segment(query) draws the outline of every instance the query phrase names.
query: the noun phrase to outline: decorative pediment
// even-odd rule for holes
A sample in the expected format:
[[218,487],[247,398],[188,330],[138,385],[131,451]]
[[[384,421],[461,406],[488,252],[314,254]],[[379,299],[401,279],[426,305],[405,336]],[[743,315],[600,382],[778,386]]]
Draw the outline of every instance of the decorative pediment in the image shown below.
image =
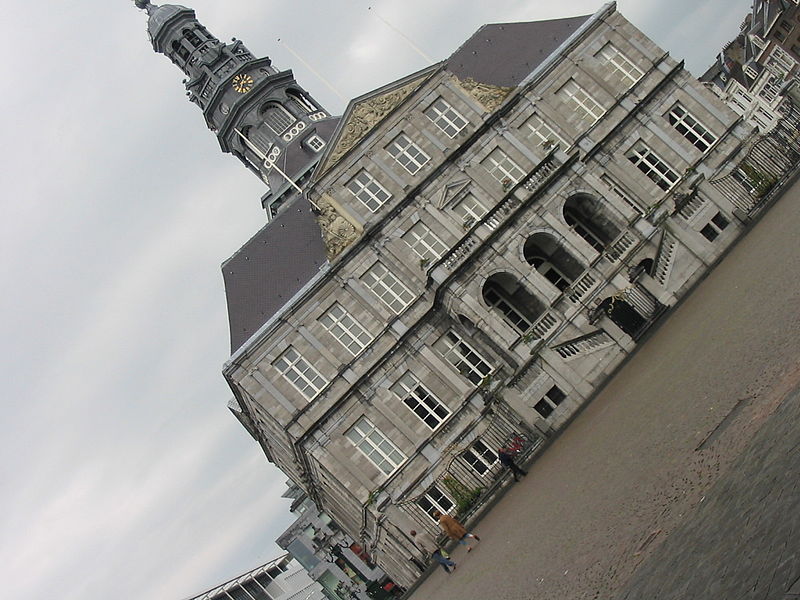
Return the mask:
[[338,131],[338,136],[334,142],[319,172],[323,173],[334,165],[378,124],[429,77],[430,73],[426,71],[423,75],[396,88],[377,92],[373,95],[354,102],[344,116]]
[[469,77],[463,80],[454,76],[456,83],[478,102],[489,112],[494,111],[508,96],[515,88],[498,86],[478,82]]
[[457,201],[464,196],[470,184],[470,179],[461,179],[463,180],[453,181],[445,185],[440,193],[436,204],[437,208],[442,209],[448,205]]

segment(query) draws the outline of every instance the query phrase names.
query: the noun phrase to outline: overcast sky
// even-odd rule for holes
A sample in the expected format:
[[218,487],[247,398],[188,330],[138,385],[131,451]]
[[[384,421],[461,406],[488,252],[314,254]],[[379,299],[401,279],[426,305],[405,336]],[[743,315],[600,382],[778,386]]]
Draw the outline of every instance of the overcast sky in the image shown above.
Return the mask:
[[[274,539],[289,525],[288,502],[280,498],[286,479],[266,462],[260,450],[225,407],[231,394],[219,372],[230,351],[220,265],[265,222],[259,199],[264,186],[233,157],[221,153],[198,108],[185,99],[180,72],[168,59],[153,52],[146,35],[146,16],[128,0],[31,0],[4,3],[2,10],[4,147],[2,159],[2,277],[3,417],[0,427],[0,571],[5,598],[32,600],[181,600],[278,556]],[[293,68],[297,80],[333,113],[341,115],[346,103],[276,41],[280,38],[330,81],[342,97],[355,97],[428,64],[400,36],[368,12],[369,0],[193,0],[199,20],[223,42],[239,37],[256,56],[270,55],[278,68]],[[592,13],[602,5],[595,0],[377,0],[370,5],[436,61],[446,57],[483,23],[556,18]],[[696,74],[703,72],[724,43],[734,36],[751,0],[620,0],[620,12]]]

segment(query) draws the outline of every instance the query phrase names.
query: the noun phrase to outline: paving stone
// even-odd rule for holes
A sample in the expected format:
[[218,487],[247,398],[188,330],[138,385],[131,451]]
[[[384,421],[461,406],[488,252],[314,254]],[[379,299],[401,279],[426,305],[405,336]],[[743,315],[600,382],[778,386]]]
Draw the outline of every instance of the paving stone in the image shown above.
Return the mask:
[[[529,475],[513,487],[473,529],[484,539],[469,556],[460,548],[453,554],[460,568],[450,576],[436,571],[413,592],[412,600],[596,600],[782,600],[800,597],[800,493],[797,475],[800,471],[800,246],[796,242],[800,224],[800,187],[789,191],[668,319],[604,389],[529,469]],[[656,529],[661,532],[642,547]]]

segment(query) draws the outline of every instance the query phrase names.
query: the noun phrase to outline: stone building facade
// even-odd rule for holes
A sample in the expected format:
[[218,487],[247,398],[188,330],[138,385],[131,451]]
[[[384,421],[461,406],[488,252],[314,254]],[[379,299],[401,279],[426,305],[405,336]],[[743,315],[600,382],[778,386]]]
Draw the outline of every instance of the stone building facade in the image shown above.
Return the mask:
[[[406,558],[413,545],[407,533],[413,529],[436,535],[435,509],[467,515],[492,495],[499,473],[496,448],[510,443],[529,456],[566,423],[632,350],[649,325],[695,283],[742,231],[733,206],[708,180],[724,172],[750,133],[739,117],[616,11],[612,2],[591,16],[532,23],[485,25],[449,59],[351,101],[298,202],[288,212],[316,214],[328,261],[278,310],[250,327],[223,370],[235,396],[236,411],[269,457],[366,549],[389,575],[406,585],[419,575]],[[259,254],[259,243],[249,243],[226,263],[229,300],[237,294],[233,282]]]
[[[420,573],[408,557],[420,554],[409,534],[412,528],[430,539],[438,534],[434,509],[468,518],[491,498],[503,480],[496,450],[511,445],[528,459],[565,425],[640,342],[648,327],[693,286],[741,233],[752,188],[743,187],[739,158],[751,144],[751,127],[619,13],[611,2],[592,15],[546,21],[485,25],[447,59],[351,101],[342,117],[331,117],[285,72],[207,34],[188,8],[136,1],[149,15],[148,27],[155,50],[168,55],[189,77],[185,86],[222,146],[270,186],[262,201],[270,221],[223,264],[231,337],[231,357],[222,370],[234,396],[228,406],[266,454],[394,580],[408,586]],[[734,178],[743,197],[735,205],[715,182]]]
[[742,115],[747,122],[762,132],[770,131],[781,118],[780,106],[783,101],[782,90],[788,82],[797,81],[800,75],[800,8],[796,0],[754,0],[751,10],[742,23],[739,34],[724,47],[714,63],[699,79],[704,82],[738,114]]

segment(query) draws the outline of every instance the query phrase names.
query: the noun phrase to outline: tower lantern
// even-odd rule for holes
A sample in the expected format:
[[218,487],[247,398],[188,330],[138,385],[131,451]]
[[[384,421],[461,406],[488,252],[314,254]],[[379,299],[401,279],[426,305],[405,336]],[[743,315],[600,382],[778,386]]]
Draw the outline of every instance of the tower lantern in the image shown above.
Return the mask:
[[134,0],[136,6],[148,13],[148,34],[154,50],[168,57],[186,76],[184,83],[190,101],[198,105],[202,111],[208,128],[215,133],[223,151],[234,155],[270,188],[261,199],[270,219],[311,172],[335,126],[335,122],[313,97],[296,83],[291,70],[277,71],[268,57],[256,58],[237,38],[226,44],[214,36],[197,20],[194,10],[180,5],[156,5],[146,0]]

